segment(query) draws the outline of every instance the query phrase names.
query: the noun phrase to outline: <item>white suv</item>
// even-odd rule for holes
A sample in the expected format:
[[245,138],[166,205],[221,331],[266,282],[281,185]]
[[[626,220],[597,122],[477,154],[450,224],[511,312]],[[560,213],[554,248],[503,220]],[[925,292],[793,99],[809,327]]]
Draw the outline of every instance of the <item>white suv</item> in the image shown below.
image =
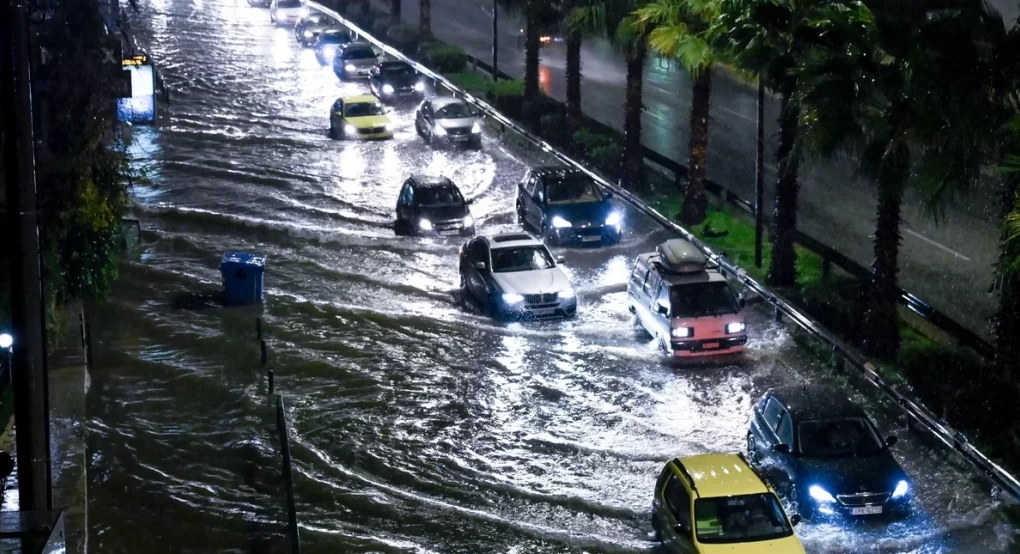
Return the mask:
[[509,233],[476,237],[460,249],[460,271],[462,296],[466,299],[473,296],[489,313],[500,319],[572,317],[576,315],[577,301],[575,292],[567,276],[559,265],[564,260],[555,258],[543,243],[529,234],[519,233]]

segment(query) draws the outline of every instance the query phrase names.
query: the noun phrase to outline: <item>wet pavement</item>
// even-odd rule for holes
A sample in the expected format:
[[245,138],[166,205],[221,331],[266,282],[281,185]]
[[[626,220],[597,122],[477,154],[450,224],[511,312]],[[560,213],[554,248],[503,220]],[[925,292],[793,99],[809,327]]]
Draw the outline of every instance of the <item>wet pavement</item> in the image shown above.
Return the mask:
[[[151,183],[132,189],[144,245],[124,266],[113,298],[92,308],[94,367],[88,400],[90,545],[100,552],[280,552],[285,520],[275,430],[253,325],[259,314],[265,319],[277,389],[286,395],[292,423],[296,489],[304,552],[645,552],[655,550],[650,522],[651,489],[659,469],[671,456],[743,449],[751,405],[767,387],[819,375],[785,330],[762,310],[748,310],[748,354],[726,364],[674,369],[625,311],[625,286],[632,258],[668,237],[664,230],[623,205],[625,234],[620,244],[600,249],[560,249],[579,295],[579,316],[569,321],[499,324],[458,299],[457,240],[395,237],[390,225],[399,185],[413,171],[447,175],[462,187],[483,234],[515,229],[513,187],[529,166],[547,162],[485,131],[482,152],[431,150],[413,133],[412,108],[399,109],[395,139],[367,144],[327,139],[327,110],[336,97],[366,91],[364,83],[342,84],[285,30],[270,27],[268,13],[237,0],[147,0],[137,18],[168,83],[176,90],[165,122],[155,128],[136,128],[135,151],[148,165]],[[811,552],[926,552],[1002,551],[1011,537],[998,500],[964,467],[922,438],[903,432],[894,452],[917,482],[914,514],[902,521],[856,525],[803,524],[796,528]],[[268,255],[264,309],[216,307],[220,256],[227,250],[254,250]],[[886,430],[894,424],[873,399],[863,396]]]
[[[900,263],[900,285],[983,337],[991,337],[990,317],[995,313],[997,296],[989,292],[999,233],[997,223],[999,189],[991,177],[987,187],[956,199],[947,207],[944,220],[936,221],[924,211],[916,195],[908,193],[904,206]],[[833,159],[807,158],[801,165],[798,228],[866,267],[871,267],[876,198],[873,185],[856,177],[855,166],[841,155]],[[756,127],[756,84],[744,82],[722,68],[714,72],[707,176],[750,202],[754,199]],[[686,73],[652,58],[646,65],[644,89],[643,144],[686,165],[691,85]],[[617,129],[622,129],[625,76],[623,55],[604,40],[589,39],[582,48],[582,107],[585,113]],[[461,46],[469,54],[487,62],[491,61],[491,0],[432,0],[432,29],[437,38]],[[513,76],[524,75],[524,54],[517,37],[524,23],[520,15],[500,9],[499,69]],[[561,100],[565,98],[565,48],[561,42],[541,50],[540,83],[547,94]],[[778,141],[768,139],[766,165],[766,205],[771,216],[775,173],[774,150]],[[766,137],[778,137],[778,100],[768,96],[766,110]],[[992,3],[1010,22],[1017,17],[1017,3],[1003,0]],[[418,1],[404,0],[402,15],[406,22],[417,25]],[[389,1],[373,0],[379,8],[388,10]]]

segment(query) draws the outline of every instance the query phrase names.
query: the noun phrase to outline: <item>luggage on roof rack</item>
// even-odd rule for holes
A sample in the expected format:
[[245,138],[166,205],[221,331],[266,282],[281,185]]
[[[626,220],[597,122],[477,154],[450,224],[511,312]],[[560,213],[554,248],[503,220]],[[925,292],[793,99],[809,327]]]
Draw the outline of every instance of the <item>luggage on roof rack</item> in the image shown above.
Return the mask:
[[659,245],[656,250],[659,258],[659,262],[667,271],[675,273],[697,273],[705,271],[707,262],[705,255],[692,243],[683,239],[670,239]]

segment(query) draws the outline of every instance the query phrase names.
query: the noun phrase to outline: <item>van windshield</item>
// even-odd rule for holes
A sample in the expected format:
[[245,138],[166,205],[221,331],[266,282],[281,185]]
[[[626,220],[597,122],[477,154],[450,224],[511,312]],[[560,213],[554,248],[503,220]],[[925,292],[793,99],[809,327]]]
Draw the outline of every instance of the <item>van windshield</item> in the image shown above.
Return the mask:
[[717,282],[695,283],[680,285],[675,285],[670,288],[670,295],[672,307],[672,317],[703,317],[737,313],[739,309],[737,301],[727,282],[719,281]]

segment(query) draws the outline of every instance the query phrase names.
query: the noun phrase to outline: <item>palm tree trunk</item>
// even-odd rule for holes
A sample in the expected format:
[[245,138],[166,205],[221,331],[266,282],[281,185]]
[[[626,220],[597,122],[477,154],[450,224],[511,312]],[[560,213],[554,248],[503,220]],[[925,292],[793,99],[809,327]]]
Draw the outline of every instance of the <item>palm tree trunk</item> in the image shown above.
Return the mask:
[[578,30],[570,30],[566,38],[566,62],[565,66],[566,82],[566,108],[568,136],[572,137],[574,132],[580,127],[583,118],[581,104],[581,57],[582,35]]
[[798,133],[799,105],[796,100],[792,100],[792,92],[787,91],[782,95],[781,102],[779,145],[776,155],[778,167],[775,207],[772,224],[772,246],[767,284],[774,286],[794,286],[796,281],[796,253],[794,247],[796,224],[797,203],[799,190],[798,174],[800,157],[800,149],[797,143]]
[[401,24],[402,14],[402,0],[390,0],[390,22],[393,26]]
[[876,227],[874,238],[874,261],[872,267],[872,278],[867,293],[861,336],[864,349],[870,354],[888,359],[895,358],[899,348],[900,340],[897,309],[899,290],[897,277],[898,271],[898,256],[900,241],[899,227],[901,220],[901,207],[905,182],[908,177],[907,169],[909,153],[905,145],[895,144],[885,156],[878,177],[878,201]]
[[539,91],[539,36],[538,23],[531,14],[526,14],[526,20],[525,53],[524,98],[525,104],[531,103],[537,98]]
[[[995,363],[1001,378],[1013,381],[1017,376],[1017,360],[1020,360],[1020,271],[1012,271],[1006,268],[1009,261],[1009,254],[1006,249],[1007,245],[1005,228],[1003,224],[1004,230],[999,243],[998,275],[997,275],[999,299],[998,311],[994,319],[995,345]],[[1003,195],[1002,220],[1016,208],[1018,185],[1018,178],[1015,174],[1008,177],[1007,185]]]
[[705,181],[707,165],[707,149],[709,134],[709,118],[711,94],[711,68],[705,68],[694,78],[690,121],[689,153],[687,183],[679,220],[686,225],[694,225],[702,222],[706,217],[707,199],[705,192]]
[[644,167],[644,155],[641,142],[642,124],[641,119],[643,108],[643,72],[647,54],[646,42],[641,37],[627,52],[625,108],[623,165],[620,183],[626,189],[638,191],[643,191],[647,189],[643,179]]
[[431,0],[419,0],[419,35],[422,40],[427,40],[431,38]]

